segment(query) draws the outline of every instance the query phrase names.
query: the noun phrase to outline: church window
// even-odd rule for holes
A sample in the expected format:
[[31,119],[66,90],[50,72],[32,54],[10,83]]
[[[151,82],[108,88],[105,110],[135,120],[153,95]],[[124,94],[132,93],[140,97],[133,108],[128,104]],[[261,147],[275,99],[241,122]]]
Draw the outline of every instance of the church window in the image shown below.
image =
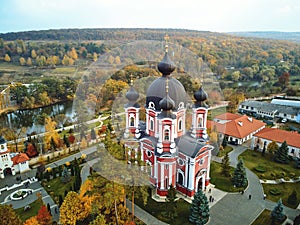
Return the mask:
[[204,163],[204,159],[200,159],[199,161],[199,165],[202,165]]
[[150,118],[150,130],[152,130],[153,132],[154,128],[154,122],[152,118]]
[[203,127],[203,120],[202,116],[200,117],[198,117],[198,122],[197,120],[198,125],[197,123],[198,127],[199,128]]
[[133,127],[134,125],[134,117],[130,117],[130,126]]
[[183,172],[179,172],[178,170],[178,184],[183,185],[184,177],[182,173]]
[[151,157],[152,155],[151,151],[147,150],[146,153],[148,157]]
[[181,167],[182,166],[184,165],[184,161],[180,158],[178,159],[178,163]]
[[4,145],[1,145],[1,149],[4,149]]
[[165,129],[164,132],[164,139],[165,141],[169,141],[170,139],[170,130],[169,129]]
[[182,119],[179,119],[178,126],[179,131],[182,131]]

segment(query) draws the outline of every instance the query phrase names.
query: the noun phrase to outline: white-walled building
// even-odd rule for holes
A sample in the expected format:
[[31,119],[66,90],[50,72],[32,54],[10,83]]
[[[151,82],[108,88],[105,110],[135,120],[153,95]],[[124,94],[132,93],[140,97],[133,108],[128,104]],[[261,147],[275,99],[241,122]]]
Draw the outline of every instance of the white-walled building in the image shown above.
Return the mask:
[[29,157],[24,153],[10,153],[7,147],[7,144],[5,140],[1,135],[0,138],[0,178],[4,178],[5,176],[9,174],[14,175],[19,172],[20,173],[30,170],[29,165]]
[[251,146],[252,149],[257,148],[259,149],[257,150],[262,150],[264,147],[264,145],[267,149],[268,144],[274,141],[280,146],[284,141],[286,141],[288,146],[289,152],[288,152],[290,156],[296,157],[300,158],[300,135],[296,132],[287,131],[274,128],[264,128],[264,129],[254,135]]

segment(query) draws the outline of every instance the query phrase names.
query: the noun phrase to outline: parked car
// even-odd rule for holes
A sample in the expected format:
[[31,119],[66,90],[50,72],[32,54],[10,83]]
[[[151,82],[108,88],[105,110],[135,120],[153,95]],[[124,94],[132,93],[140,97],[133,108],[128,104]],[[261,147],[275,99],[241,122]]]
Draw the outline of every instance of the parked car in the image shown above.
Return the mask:
[[286,123],[287,121],[287,119],[285,118],[284,119],[283,118],[281,122],[283,123]]

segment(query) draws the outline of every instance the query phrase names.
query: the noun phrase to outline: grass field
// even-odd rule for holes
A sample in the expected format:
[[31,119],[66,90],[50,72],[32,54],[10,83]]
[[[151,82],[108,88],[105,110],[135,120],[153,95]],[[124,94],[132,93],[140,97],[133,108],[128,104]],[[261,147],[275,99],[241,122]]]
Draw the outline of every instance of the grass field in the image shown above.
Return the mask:
[[271,225],[271,215],[270,217],[271,211],[266,209],[264,210],[263,210],[261,214],[259,216],[251,225]]
[[214,120],[212,119],[216,116],[224,113],[227,112],[226,106],[222,107],[221,107],[214,109],[208,111],[208,118],[206,119],[210,120]]
[[[213,161],[211,163],[210,178],[211,176],[211,183],[215,185],[215,187],[221,190],[228,192],[236,192],[240,191],[240,189],[233,186],[231,181],[231,177],[225,177],[225,176],[221,174],[222,169],[221,164]],[[234,168],[231,168],[231,174],[233,174]]]
[[[264,191],[266,194],[268,199],[272,201],[277,202],[281,198],[284,205],[285,205],[291,208],[297,208],[300,202],[299,200],[300,198],[300,182],[296,182],[298,183],[290,183],[272,184],[263,184]],[[293,205],[292,205],[287,202],[288,198],[288,196],[294,191],[292,190],[296,190],[297,196],[297,204]],[[276,195],[272,195],[270,192],[271,190],[275,190],[274,189],[281,194]]]
[[232,151],[234,149],[230,146],[227,146],[223,149],[225,150],[220,151],[222,150],[219,151],[217,156],[220,157],[222,157],[226,155],[226,153],[228,153]]
[[190,204],[183,200],[184,199],[179,199],[177,202],[177,216],[174,220],[170,220],[165,216],[167,205],[167,203],[161,202],[157,202],[150,197],[149,195],[148,200],[146,205],[143,205],[142,199],[136,199],[135,202],[138,206],[142,208],[146,211],[160,220],[166,222],[171,225],[191,225],[191,224],[188,220],[188,218],[190,214]]
[[59,199],[59,195],[61,195],[64,199],[65,191],[67,191],[67,192],[71,190],[72,186],[74,183],[75,177],[73,176],[71,176],[71,178],[69,182],[67,183],[62,183],[61,181],[61,177],[59,177],[52,179],[48,182],[45,182],[43,186],[44,186],[45,189],[49,194],[54,201],[58,204]]
[[[255,173],[260,179],[266,179],[273,180],[283,178],[287,179],[290,178],[299,177],[300,175],[300,169],[296,169],[295,167],[295,163],[292,161],[287,164],[281,164],[274,161],[273,160],[273,155],[271,154],[267,154],[263,157],[260,152],[256,152],[252,150],[247,150],[238,157],[244,159],[245,166]],[[256,170],[260,168],[261,168],[260,173]]]
[[18,214],[20,218],[23,222],[30,218],[30,217],[35,216],[37,215],[38,211],[42,205],[43,204],[42,201],[38,200],[34,201],[33,203],[29,204],[31,208],[25,212],[23,207],[15,210],[17,214]]

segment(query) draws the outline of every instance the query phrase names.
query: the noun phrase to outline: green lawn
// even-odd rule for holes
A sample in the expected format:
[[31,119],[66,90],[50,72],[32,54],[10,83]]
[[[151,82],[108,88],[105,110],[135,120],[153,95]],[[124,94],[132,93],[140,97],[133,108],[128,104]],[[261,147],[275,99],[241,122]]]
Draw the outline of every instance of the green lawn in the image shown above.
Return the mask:
[[259,217],[250,225],[271,225],[271,215],[270,217],[271,211],[266,209],[259,215]]
[[219,151],[217,156],[220,157],[222,157],[226,155],[226,153],[228,153],[232,151],[234,149],[230,146],[227,146],[223,149],[225,150]]
[[[231,181],[231,177],[225,177],[225,176],[221,174],[222,169],[221,164],[213,161],[211,163],[210,174],[211,180],[210,182],[215,185],[215,187],[221,190],[228,192],[237,192],[241,189],[235,188],[234,188]],[[233,174],[234,168],[231,168],[231,174]]]
[[212,119],[216,116],[224,113],[227,112],[226,106],[222,107],[221,107],[214,109],[208,111],[208,118],[206,119],[212,120],[214,120]]
[[42,201],[38,200],[35,201],[30,204],[29,204],[31,208],[25,212],[23,207],[15,210],[16,212],[19,216],[22,221],[25,221],[31,217],[36,216],[38,212],[38,211],[43,204]]
[[160,220],[170,224],[171,225],[191,225],[191,224],[188,220],[188,218],[190,214],[190,204],[182,199],[177,200],[177,213],[178,213],[177,217],[173,220],[172,221],[165,217],[166,210],[167,206],[167,204],[163,202],[157,202],[150,197],[149,195],[148,200],[146,205],[143,205],[142,199],[136,199],[135,202],[138,206],[142,208],[146,211]]
[[243,159],[246,167],[248,168],[252,171],[261,179],[266,179],[273,180],[282,178],[286,178],[286,179],[290,178],[299,177],[300,175],[300,169],[295,169],[295,164],[292,160],[289,164],[283,164],[277,163],[272,160],[273,156],[272,154],[267,154],[263,157],[260,152],[256,152],[252,150],[247,150],[238,157]]
[[[279,202],[277,201],[281,198],[284,205],[285,205],[292,208],[296,208],[300,202],[299,200],[300,198],[300,182],[296,182],[298,183],[290,183],[272,184],[263,184],[264,191],[266,194],[268,199],[274,202]],[[287,202],[288,198],[288,196],[294,191],[292,190],[296,190],[297,194],[297,204],[293,205],[292,205]],[[273,190],[276,189],[281,194],[276,195],[272,195],[269,191]]]
[[69,182],[67,183],[62,183],[61,181],[61,177],[59,177],[52,179],[48,182],[43,182],[43,185],[45,189],[55,202],[58,204],[59,199],[59,195],[60,195],[64,198],[65,193],[65,189],[67,192],[71,190],[72,187],[76,177],[72,176]]

